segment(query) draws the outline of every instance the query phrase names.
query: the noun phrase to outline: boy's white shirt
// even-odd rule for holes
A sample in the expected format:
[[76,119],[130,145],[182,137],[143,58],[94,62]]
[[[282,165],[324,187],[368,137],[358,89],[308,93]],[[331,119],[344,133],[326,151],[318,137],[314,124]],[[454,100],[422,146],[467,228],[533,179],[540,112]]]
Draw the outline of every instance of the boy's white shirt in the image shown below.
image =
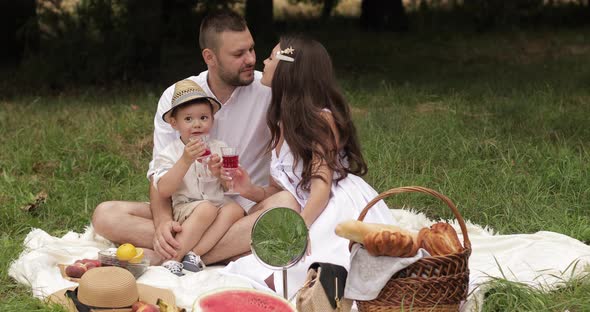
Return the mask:
[[[266,153],[266,147],[270,139],[270,132],[266,123],[266,113],[270,105],[271,89],[260,83],[261,73],[255,70],[255,79],[250,85],[237,87],[226,102],[222,103],[222,107],[214,116],[214,123],[210,133],[212,138],[225,142],[228,146],[237,147],[240,154],[239,160],[240,164],[249,174],[254,184],[267,186],[270,174],[270,153]],[[154,173],[154,159],[166,146],[180,136],[169,124],[162,120],[162,114],[170,109],[174,88],[174,84],[164,91],[159,101],[157,110],[154,119],[154,140],[153,157],[147,173],[148,180]],[[209,87],[207,81],[208,70],[197,75],[186,78],[194,81],[201,86],[207,95],[216,98]],[[241,197],[234,198],[247,212],[255,203]]]
[[[223,190],[218,179],[214,179],[213,183],[207,182],[203,183],[205,175],[205,168],[201,162],[194,162],[189,168],[184,176],[181,184],[172,196],[173,207],[185,203],[197,200],[212,199],[223,199]],[[162,150],[154,160],[154,164],[153,183],[156,189],[158,189],[158,183],[162,177],[166,174],[183,155],[185,145],[180,139],[176,139]],[[209,140],[209,147],[212,154],[221,155],[221,147],[227,146],[224,142],[217,140]]]

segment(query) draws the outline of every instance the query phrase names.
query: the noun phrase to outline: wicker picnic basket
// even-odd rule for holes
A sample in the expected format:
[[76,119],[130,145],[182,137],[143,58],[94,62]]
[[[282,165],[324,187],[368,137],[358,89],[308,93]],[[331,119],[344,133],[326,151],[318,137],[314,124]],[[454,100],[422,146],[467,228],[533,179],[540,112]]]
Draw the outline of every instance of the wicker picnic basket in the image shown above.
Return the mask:
[[[445,196],[433,190],[417,186],[390,189],[380,194],[368,204],[361,213],[358,220],[363,221],[369,209],[379,201],[395,194],[415,192],[428,194],[443,201],[452,211],[459,223],[463,237],[463,252],[441,256],[433,256],[423,258],[392,276],[375,299],[366,301],[357,301],[357,305],[360,312],[392,312],[396,311],[437,312],[458,311],[460,303],[467,298],[469,277],[468,260],[471,253],[471,246],[464,220],[451,200]],[[352,247],[352,240],[349,247]]]

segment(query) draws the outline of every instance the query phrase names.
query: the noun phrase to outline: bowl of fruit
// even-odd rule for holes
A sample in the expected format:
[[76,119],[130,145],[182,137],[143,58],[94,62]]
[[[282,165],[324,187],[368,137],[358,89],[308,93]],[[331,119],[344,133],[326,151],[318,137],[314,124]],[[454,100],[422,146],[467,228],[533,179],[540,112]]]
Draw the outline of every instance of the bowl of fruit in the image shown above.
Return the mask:
[[125,243],[116,248],[111,248],[104,250],[98,252],[98,259],[103,266],[116,266],[124,268],[131,272],[136,279],[140,277],[147,269],[149,265],[149,260],[144,257],[143,250],[142,248],[137,248],[131,244]]

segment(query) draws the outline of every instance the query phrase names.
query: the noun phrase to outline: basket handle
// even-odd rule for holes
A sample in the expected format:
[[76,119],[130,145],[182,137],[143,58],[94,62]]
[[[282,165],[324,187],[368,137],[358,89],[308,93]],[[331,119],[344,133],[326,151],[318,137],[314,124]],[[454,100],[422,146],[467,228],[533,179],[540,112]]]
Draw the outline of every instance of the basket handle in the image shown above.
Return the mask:
[[[396,194],[405,193],[409,193],[413,192],[422,193],[428,194],[443,201],[452,211],[454,215],[459,223],[462,232],[463,238],[463,244],[465,248],[471,250],[471,243],[468,236],[466,226],[464,220],[456,207],[452,201],[447,197],[431,189],[419,186],[410,186],[406,187],[393,188],[380,194],[368,203],[359,216],[357,221],[363,221],[370,208],[378,202],[383,199]],[[353,242],[351,241],[348,248],[352,247]]]

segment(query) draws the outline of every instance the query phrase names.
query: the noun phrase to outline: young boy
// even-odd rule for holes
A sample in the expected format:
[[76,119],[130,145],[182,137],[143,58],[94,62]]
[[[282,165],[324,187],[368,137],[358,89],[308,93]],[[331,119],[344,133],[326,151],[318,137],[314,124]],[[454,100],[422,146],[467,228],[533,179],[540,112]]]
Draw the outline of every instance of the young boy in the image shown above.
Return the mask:
[[[219,179],[220,173],[220,149],[227,144],[217,140],[211,140],[207,143],[202,138],[208,134],[214,122],[214,114],[221,108],[221,104],[215,99],[206,95],[200,86],[191,80],[182,80],[175,84],[171,108],[163,114],[162,118],[174,128],[181,135],[178,139],[170,143],[154,160],[155,171],[153,181],[155,187],[162,197],[172,197],[173,216],[175,220],[182,224],[182,230],[175,237],[181,245],[177,258],[166,261],[162,265],[178,276],[184,275],[183,269],[187,271],[196,272],[204,268],[200,256],[210,250],[221,238],[233,223],[244,216],[244,209],[228,197],[224,197],[223,188]],[[210,152],[210,173],[203,158]]]

